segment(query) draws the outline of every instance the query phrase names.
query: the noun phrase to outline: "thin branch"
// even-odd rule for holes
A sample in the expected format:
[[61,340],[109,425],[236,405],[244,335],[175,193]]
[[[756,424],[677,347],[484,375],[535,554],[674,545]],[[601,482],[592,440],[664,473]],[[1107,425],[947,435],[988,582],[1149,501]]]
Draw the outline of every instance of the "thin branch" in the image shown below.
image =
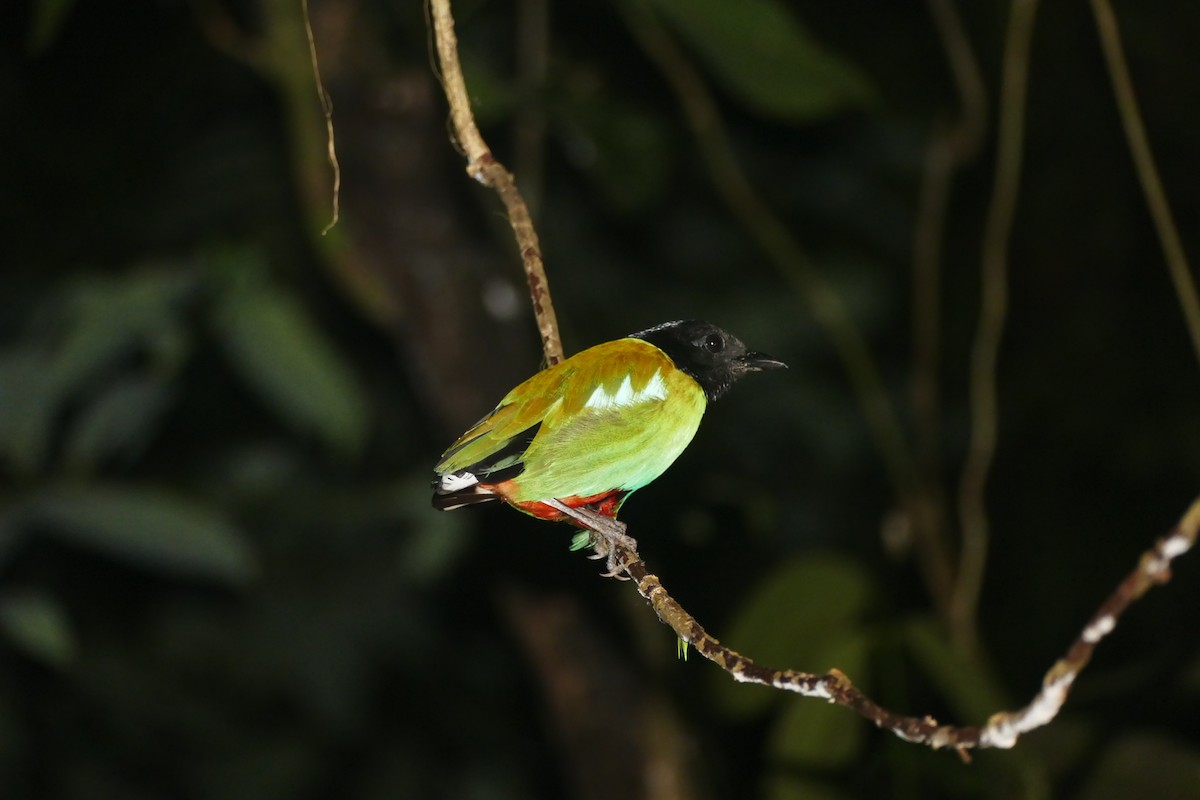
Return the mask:
[[1141,556],[1137,566],[1098,608],[1066,653],[1044,676],[1042,687],[1028,705],[1015,711],[994,713],[983,726],[958,726],[939,723],[931,717],[911,717],[890,712],[857,689],[846,675],[835,668],[822,675],[763,666],[725,646],[707,632],[667,591],[658,577],[650,573],[635,551],[615,545],[615,563],[633,580],[640,594],[654,609],[661,621],[704,656],[740,682],[754,683],[817,698],[849,708],[878,726],[905,740],[937,749],[953,748],[966,759],[968,749],[1013,748],[1021,735],[1052,722],[1065,702],[1073,682],[1088,663],[1098,643],[1114,630],[1124,610],[1153,586],[1168,582],[1172,562],[1195,546],[1200,527],[1200,497],[1194,501],[1174,528]]
[[511,173],[494,157],[475,124],[457,50],[457,43],[449,0],[430,0],[429,4],[440,70],[440,79],[448,100],[455,136],[467,159],[467,173],[478,182],[495,190],[503,202],[520,251],[547,364],[553,365],[562,360],[563,352],[538,238],[528,208],[517,187]]
[[321,231],[322,236],[326,235],[338,222],[340,214],[340,198],[341,172],[336,150],[334,125],[332,119],[333,107],[332,100],[326,89],[321,76],[318,57],[310,17],[308,0],[302,0],[302,10],[313,75],[325,122],[327,141],[327,156],[333,172],[332,199],[332,208],[331,219]]
[[1121,41],[1117,20],[1108,0],[1091,0],[1101,45],[1110,74],[1116,101],[1141,186],[1158,235],[1196,356],[1200,360],[1200,299],[1154,159],[1130,76]]
[[941,477],[940,447],[941,410],[940,406],[941,294],[942,251],[953,178],[956,168],[978,155],[987,121],[986,93],[981,71],[953,0],[927,0],[928,11],[937,31],[958,96],[960,111],[956,121],[936,123],[926,150],[913,243],[912,332],[912,372],[911,393],[914,412],[914,456],[919,487],[919,501],[928,508],[925,525],[912,526],[913,542],[931,593],[943,614],[948,614],[953,578],[945,533],[946,503]]
[[952,0],[927,0],[928,9],[939,35],[962,107],[960,121],[954,128],[954,136],[949,140],[956,161],[964,161],[973,157],[981,147],[986,130],[987,114],[986,91],[981,70],[961,18]]
[[983,240],[980,317],[971,355],[969,386],[971,425],[968,450],[960,484],[960,507],[962,546],[951,612],[951,630],[957,642],[968,650],[974,647],[975,620],[986,563],[989,534],[985,492],[995,454],[998,428],[997,368],[1008,303],[1008,249],[1016,208],[1023,154],[1026,93],[1032,35],[1038,0],[1015,0],[1012,6],[1005,49],[998,115],[998,143],[993,192]]

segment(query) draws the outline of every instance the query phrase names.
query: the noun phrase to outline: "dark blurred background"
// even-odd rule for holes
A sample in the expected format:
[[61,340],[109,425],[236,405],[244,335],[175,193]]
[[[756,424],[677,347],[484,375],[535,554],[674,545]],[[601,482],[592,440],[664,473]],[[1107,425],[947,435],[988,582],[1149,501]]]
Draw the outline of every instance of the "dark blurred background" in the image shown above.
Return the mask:
[[[452,143],[420,2],[312,0],[312,21],[333,111],[342,172],[341,221],[326,237],[332,182],[298,0],[42,0],[4,4],[0,26],[0,797],[17,798],[772,798],[1200,798],[1200,568],[1189,555],[1171,582],[1132,608],[1080,678],[1061,717],[1008,752],[979,753],[971,765],[885,735],[846,710],[736,683],[699,657],[679,660],[674,638],[628,585],[599,578],[599,565],[567,550],[571,531],[499,507],[440,514],[429,508],[429,470],[444,446],[542,362],[518,258],[496,197],[469,179]],[[686,455],[623,510],[650,568],[716,637],[764,663],[820,672],[836,666],[891,709],[970,724],[1025,702],[1095,608],[1195,496],[1200,476],[1200,372],[1129,156],[1087,4],[1047,3],[1037,16],[1030,63],[1026,156],[1009,253],[1011,300],[999,366],[999,441],[987,496],[992,535],[978,612],[955,617],[927,564],[958,551],[957,490],[972,419],[966,389],[979,303],[981,246],[995,169],[997,95],[1008,4],[659,0],[613,4],[464,0],[455,4],[466,76],[484,133],[534,206],[567,353],[668,319],[708,318],[792,366],[745,382],[713,408]],[[1116,3],[1144,116],[1187,252],[1199,254],[1200,5]],[[747,223],[746,201],[710,179],[713,151],[701,147],[663,64],[695,76],[691,101],[714,99],[732,155],[756,197],[800,246],[804,262],[778,263]],[[977,145],[956,150],[943,226],[921,210],[931,148],[950,147],[964,112],[936,25],[949,8],[980,67],[984,115]],[[794,277],[797,268],[820,272],[867,341],[881,392],[864,398]],[[941,313],[932,351],[914,357],[915,238],[923,228],[942,249],[941,274],[922,297]],[[918,520],[859,410],[883,399],[900,425],[914,474],[898,475],[935,512]]]

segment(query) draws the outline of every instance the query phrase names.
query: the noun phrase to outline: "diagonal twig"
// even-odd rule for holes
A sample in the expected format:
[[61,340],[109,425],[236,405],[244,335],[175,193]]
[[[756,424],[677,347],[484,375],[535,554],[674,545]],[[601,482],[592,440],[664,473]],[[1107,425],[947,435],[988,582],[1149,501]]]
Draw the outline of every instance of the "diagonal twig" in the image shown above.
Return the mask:
[[1200,298],[1155,162],[1125,58],[1116,17],[1108,0],[1092,0],[1091,4],[1096,21],[1100,41],[1110,74],[1117,106],[1149,211],[1153,220],[1188,330],[1195,355],[1200,360]]
[[912,243],[911,345],[912,373],[910,391],[913,413],[913,457],[917,486],[916,502],[928,509],[923,516],[925,524],[910,526],[913,544],[928,591],[942,616],[948,623],[954,572],[947,528],[947,504],[941,457],[941,386],[943,245],[949,217],[951,195],[957,169],[977,156],[982,144],[988,116],[986,91],[981,70],[955,2],[951,0],[927,0],[926,4],[953,79],[959,108],[954,119],[936,119],[925,150]]
[[1015,215],[1023,154],[1025,105],[1029,60],[1037,0],[1015,0],[1011,8],[1005,51],[998,120],[998,141],[993,192],[986,222],[982,251],[980,316],[971,354],[968,392],[971,416],[968,450],[959,485],[959,504],[962,543],[955,585],[950,608],[950,628],[957,642],[967,650],[975,649],[974,622],[981,593],[990,534],[986,506],[986,486],[995,455],[998,432],[997,369],[1008,304],[1008,247]]
[[1138,565],[1100,606],[1067,651],[1044,676],[1041,689],[1023,709],[994,713],[983,726],[960,726],[938,723],[934,718],[899,715],[883,707],[855,687],[848,676],[835,668],[822,675],[764,666],[720,643],[669,594],[658,577],[650,573],[635,551],[620,545],[614,545],[616,565],[625,571],[664,624],[739,682],[753,683],[824,700],[849,708],[878,726],[907,741],[937,749],[954,748],[966,759],[968,749],[1013,748],[1021,735],[1051,722],[1060,710],[1076,677],[1086,666],[1099,642],[1114,630],[1123,612],[1150,588],[1169,581],[1171,563],[1195,546],[1200,527],[1200,498],[1196,498],[1172,530],[1141,556]]
[[333,106],[332,99],[322,79],[309,10],[308,0],[302,0],[302,13],[314,80],[325,123],[327,142],[327,157],[333,173],[332,184],[332,201],[331,218],[320,233],[325,236],[339,221],[340,209],[341,170],[337,154],[333,121]]

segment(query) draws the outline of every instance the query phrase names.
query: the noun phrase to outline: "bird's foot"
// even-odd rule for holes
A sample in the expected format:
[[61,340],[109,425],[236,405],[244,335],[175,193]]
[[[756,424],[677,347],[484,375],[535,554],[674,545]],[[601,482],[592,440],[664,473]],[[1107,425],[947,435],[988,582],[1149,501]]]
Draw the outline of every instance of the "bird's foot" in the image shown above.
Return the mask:
[[586,507],[573,508],[556,499],[544,501],[573,520],[591,533],[591,542],[596,554],[590,558],[606,558],[606,572],[604,576],[627,580],[623,573],[623,565],[618,558],[618,545],[637,556],[637,541],[627,534],[625,524]]
[[606,558],[606,571],[602,576],[626,580],[630,579],[624,573],[624,563],[619,559],[617,545],[637,557],[637,543],[635,539],[627,534],[625,524],[604,516],[597,515],[598,519],[603,521],[604,530],[593,529],[593,547],[595,551],[594,558]]

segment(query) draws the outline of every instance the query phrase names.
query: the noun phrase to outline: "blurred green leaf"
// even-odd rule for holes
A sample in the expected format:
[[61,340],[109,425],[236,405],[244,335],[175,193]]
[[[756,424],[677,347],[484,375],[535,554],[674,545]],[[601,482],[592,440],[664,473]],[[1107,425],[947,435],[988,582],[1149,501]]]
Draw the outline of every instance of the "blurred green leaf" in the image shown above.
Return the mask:
[[66,613],[58,601],[46,594],[31,592],[0,597],[0,629],[13,644],[31,657],[48,665],[61,668],[70,663],[76,657],[77,647]]
[[837,782],[779,774],[767,780],[763,792],[764,800],[850,800],[858,796],[850,793]]
[[[864,744],[869,725],[859,716],[848,709],[814,698],[788,696],[784,710],[776,721],[769,736],[768,745],[771,756],[783,765],[836,769],[846,766],[854,760]],[[847,636],[830,645],[825,652],[830,667],[836,666],[848,675],[861,689],[865,689],[870,642],[866,634]]]
[[112,486],[82,486],[50,489],[37,495],[25,509],[25,521],[43,525],[59,539],[160,572],[242,583],[250,579],[255,570],[254,560],[239,531],[212,507],[174,495],[150,489]]
[[19,474],[34,474],[45,461],[58,405],[44,366],[44,355],[35,348],[29,347],[0,353],[0,458]]
[[[196,283],[193,276],[170,265],[115,278],[83,276],[50,298],[45,315],[52,323],[26,335],[25,345],[0,354],[0,454],[19,474],[37,474],[47,462],[56,426],[73,399],[102,380],[121,359],[133,354],[147,356],[156,371],[169,373],[180,365],[190,344],[190,337],[179,319],[183,312],[181,301]],[[115,444],[116,432],[110,430],[108,444]],[[96,421],[104,425],[113,421],[112,416]],[[86,435],[94,437],[102,433],[94,429]]]
[[1108,747],[1096,761],[1097,768],[1091,775],[1080,797],[1084,800],[1126,800],[1130,798],[1153,798],[1157,800],[1200,800],[1200,752],[1180,742],[1161,736],[1145,733],[1134,733],[1121,738]]
[[195,277],[189,272],[172,265],[154,265],[135,273],[114,278],[87,276],[79,280],[70,288],[65,307],[65,331],[57,345],[49,368],[54,385],[64,391],[74,390],[110,367],[113,361],[128,354],[136,348],[144,348],[157,364],[172,367],[177,366],[186,353],[190,338],[181,326],[182,300],[195,288]]
[[874,95],[868,81],[858,68],[831,52],[810,37],[786,5],[774,0],[649,0],[696,51],[726,88],[746,105],[760,113],[793,122],[804,122],[824,118],[846,107],[864,104]]
[[[835,660],[846,652],[847,642],[860,639],[862,619],[872,604],[873,590],[869,574],[858,562],[833,554],[811,554],[784,562],[765,578],[739,610],[723,639],[732,647],[766,666],[823,672],[833,667],[846,668]],[[782,693],[761,687],[750,687],[729,681],[724,674],[714,676],[712,686],[716,701],[726,713],[741,716],[759,713],[785,697]],[[866,676],[851,676],[857,681]]]
[[661,113],[631,104],[620,91],[616,91],[591,70],[580,68],[561,78],[562,101],[554,105],[554,123],[565,143],[567,154],[596,184],[610,205],[623,214],[646,213],[661,200],[669,188],[677,167],[675,143]]
[[353,455],[361,449],[367,433],[368,416],[366,395],[331,343],[293,294],[282,288],[253,279],[234,282],[220,299],[214,321],[230,360],[251,388],[288,423],[303,432],[317,436],[330,449],[342,455]]
[[98,397],[81,411],[67,438],[65,459],[74,470],[90,470],[103,461],[115,457],[136,455],[148,441],[169,403],[171,393],[168,386],[156,375],[139,374],[119,379],[103,390]]
[[52,43],[68,13],[74,5],[75,0],[38,0],[34,3],[29,36],[29,48],[31,52],[37,53],[43,50]]

